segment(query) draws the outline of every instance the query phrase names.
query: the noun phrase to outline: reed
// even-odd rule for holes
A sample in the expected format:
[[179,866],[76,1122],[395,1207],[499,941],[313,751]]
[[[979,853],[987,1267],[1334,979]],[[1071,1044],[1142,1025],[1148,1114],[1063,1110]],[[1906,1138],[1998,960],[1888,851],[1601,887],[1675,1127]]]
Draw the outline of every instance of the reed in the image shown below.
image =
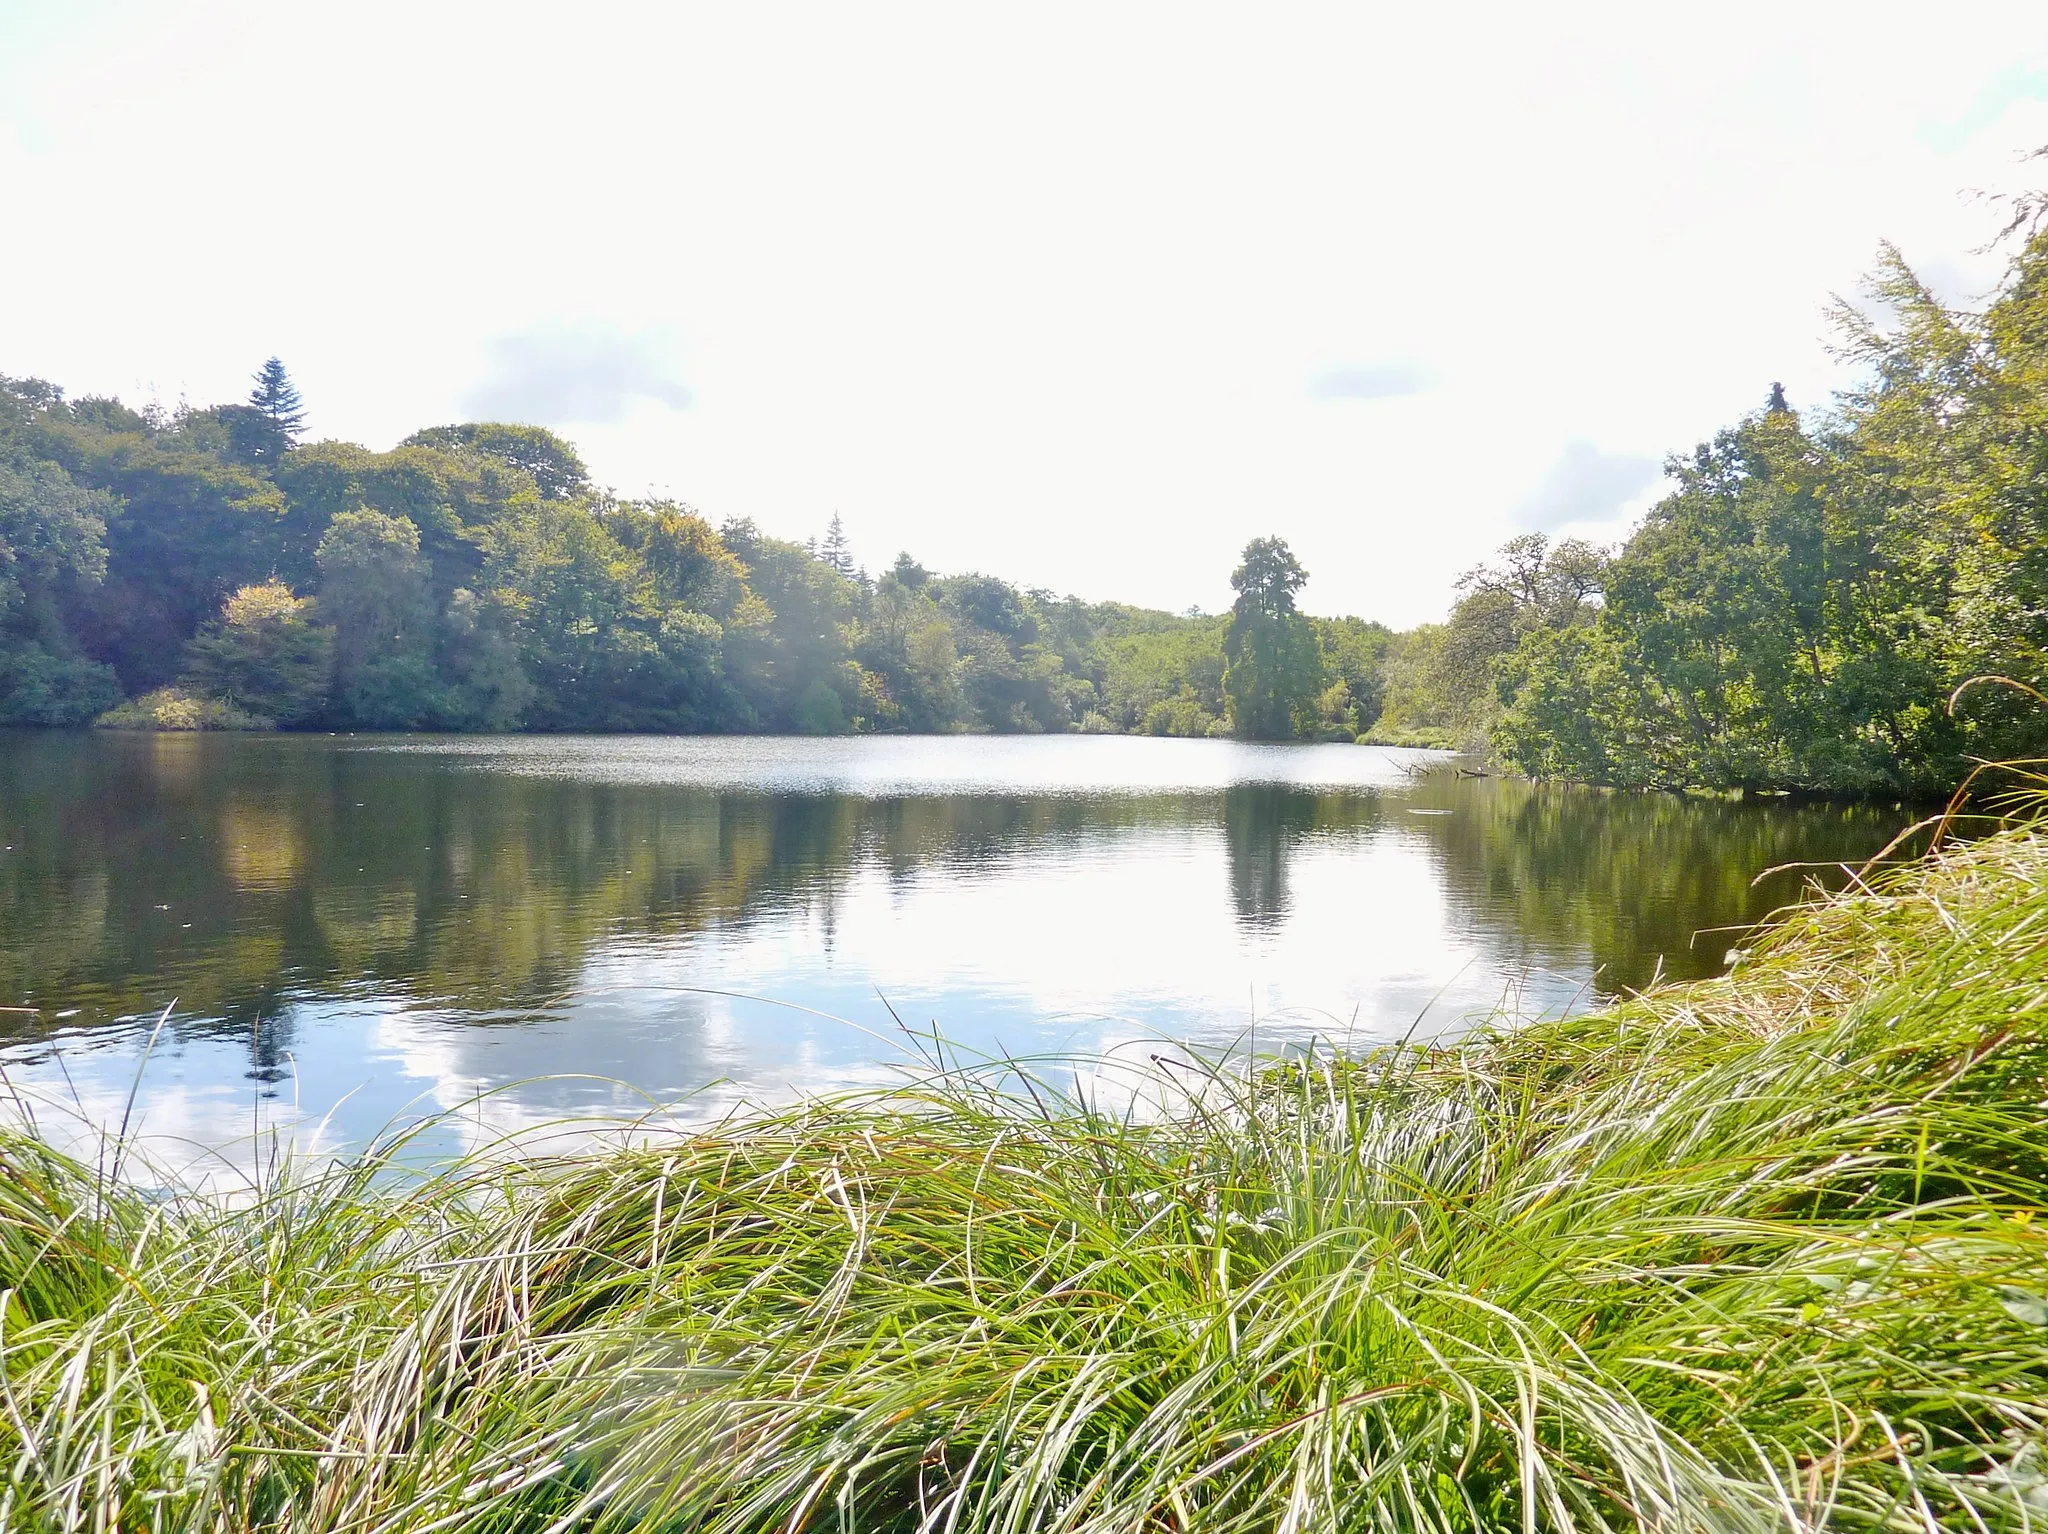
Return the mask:
[[0,1527],[12,1529],[1225,1531],[1567,1529],[2028,1529],[2048,1522],[2048,839],[2018,830],[1944,852],[1883,883],[1796,910],[1720,981],[1655,992],[1597,1014],[1475,1033],[1450,1046],[1205,1066],[1170,1115],[1108,1110],[1058,1070],[946,1069],[903,1087],[581,1155],[491,1155],[421,1176],[394,1141],[345,1164],[279,1169],[246,1197],[148,1196],[16,1129],[0,1140]]

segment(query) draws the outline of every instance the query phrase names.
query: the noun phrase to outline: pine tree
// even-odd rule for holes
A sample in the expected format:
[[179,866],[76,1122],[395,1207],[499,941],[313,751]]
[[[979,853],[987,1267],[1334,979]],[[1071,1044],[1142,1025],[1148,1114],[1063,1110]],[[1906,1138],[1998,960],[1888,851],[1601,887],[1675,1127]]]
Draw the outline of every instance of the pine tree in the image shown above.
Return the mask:
[[851,576],[854,565],[840,516],[835,513],[832,518],[821,551],[822,559],[841,575]]
[[304,412],[301,398],[280,359],[272,355],[255,376],[255,386],[248,399],[248,405],[270,421],[287,444],[294,442],[303,430]]

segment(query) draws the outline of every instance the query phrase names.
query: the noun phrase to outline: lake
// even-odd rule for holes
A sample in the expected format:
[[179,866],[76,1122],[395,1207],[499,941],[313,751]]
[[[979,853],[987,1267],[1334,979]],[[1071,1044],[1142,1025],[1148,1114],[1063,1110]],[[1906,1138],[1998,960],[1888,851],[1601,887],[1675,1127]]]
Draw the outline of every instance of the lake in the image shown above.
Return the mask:
[[1746,924],[1795,896],[1812,870],[1868,857],[1908,818],[1898,808],[1734,803],[1456,777],[1431,754],[1364,747],[1089,737],[668,738],[235,736],[0,732],[0,1006],[0,1067],[39,1119],[142,1128],[165,1143],[218,1148],[281,1125],[307,1146],[347,1146],[417,1114],[469,1107],[446,1143],[571,1115],[631,1114],[682,1098],[684,1117],[888,1079],[916,1055],[911,1033],[935,1031],[971,1055],[1147,1051],[1170,1039],[1208,1050],[1437,1035],[1488,1015],[1561,1012],[1652,980],[1716,974]]

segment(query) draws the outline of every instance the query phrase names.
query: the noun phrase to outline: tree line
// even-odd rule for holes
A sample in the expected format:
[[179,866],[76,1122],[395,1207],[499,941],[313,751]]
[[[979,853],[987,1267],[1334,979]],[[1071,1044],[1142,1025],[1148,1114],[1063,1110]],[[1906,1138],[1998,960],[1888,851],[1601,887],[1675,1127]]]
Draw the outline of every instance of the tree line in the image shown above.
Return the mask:
[[0,378],[0,724],[402,730],[1119,732],[1354,740],[1377,722],[1386,628],[1358,620],[1310,618],[1293,605],[1304,574],[1280,540],[1248,547],[1232,614],[1173,614],[1026,589],[986,573],[935,574],[906,553],[877,575],[856,567],[836,516],[821,542],[779,540],[743,518],[716,526],[676,501],[621,499],[596,487],[572,445],[537,426],[474,422],[419,431],[389,452],[303,437],[303,406],[281,361],[269,360],[244,403],[163,413],[96,396],[72,399],[44,380]]
[[1246,546],[1228,614],[1173,614],[1025,589],[985,573],[936,574],[905,553],[877,576],[855,567],[836,517],[820,543],[778,540],[744,519],[713,526],[686,505],[603,493],[568,442],[534,425],[472,423],[421,430],[390,452],[302,439],[302,407],[280,362],[266,363],[246,403],[167,414],[0,377],[0,724],[266,725],[317,728],[740,731],[1090,731],[1482,747],[1525,775],[1628,786],[1917,797],[1950,791],[1981,761],[2048,757],[2048,710],[2018,687],[1967,684],[1987,675],[2048,689],[2048,198],[2019,203],[2016,252],[1994,294],[1973,310],[1948,306],[1889,248],[1872,283],[1873,310],[1837,313],[1862,382],[1827,409],[1801,413],[1775,384],[1761,408],[1666,466],[1674,487],[1617,551],[1527,533],[1464,577],[1448,620],[1396,634],[1378,623],[1303,615],[1294,602],[1306,573],[1277,537]]

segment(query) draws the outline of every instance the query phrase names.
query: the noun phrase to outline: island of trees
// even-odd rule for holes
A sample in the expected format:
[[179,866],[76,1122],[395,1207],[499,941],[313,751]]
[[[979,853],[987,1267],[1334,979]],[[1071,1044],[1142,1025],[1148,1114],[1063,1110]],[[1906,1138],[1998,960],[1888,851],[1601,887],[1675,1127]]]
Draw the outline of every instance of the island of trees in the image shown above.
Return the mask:
[[1982,675],[2041,685],[2048,637],[2048,232],[2030,203],[2005,281],[1979,310],[1948,307],[1890,250],[1873,281],[1876,314],[1839,314],[1863,382],[1827,411],[1801,415],[1774,384],[1762,408],[1667,466],[1675,486],[1618,552],[1528,533],[1464,578],[1448,621],[1407,632],[1297,610],[1304,571],[1277,537],[1246,546],[1229,614],[1173,614],[1025,589],[986,573],[934,574],[906,552],[877,575],[855,567],[836,516],[821,541],[799,544],[665,500],[625,500],[595,487],[572,445],[536,425],[471,423],[421,430],[390,451],[302,438],[303,410],[281,362],[266,362],[246,403],[168,413],[0,376],[0,725],[595,731],[1081,731],[1482,746],[1525,774],[1612,784],[1897,796],[1946,792],[1979,760],[2048,754],[2044,711],[2019,688],[1956,689]]

